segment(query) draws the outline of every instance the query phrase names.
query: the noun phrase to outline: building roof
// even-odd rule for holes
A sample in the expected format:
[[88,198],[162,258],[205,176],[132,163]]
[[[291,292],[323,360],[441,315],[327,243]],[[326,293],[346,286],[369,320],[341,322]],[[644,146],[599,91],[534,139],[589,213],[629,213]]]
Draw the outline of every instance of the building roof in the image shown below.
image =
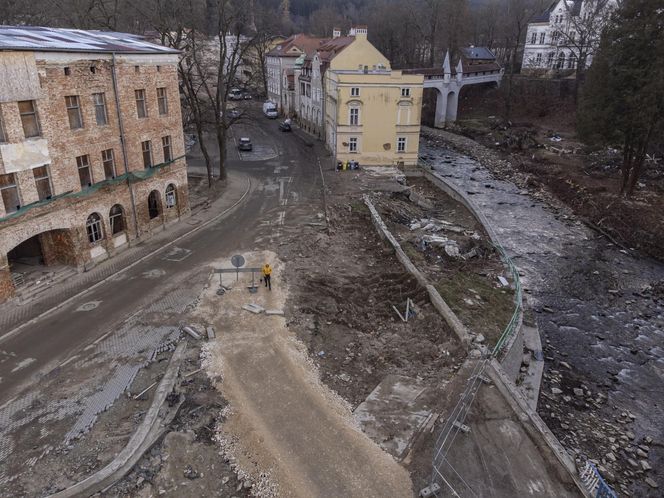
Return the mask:
[[347,36],[343,37],[338,37],[327,41],[320,45],[318,49],[319,56],[322,62],[329,62],[340,52],[349,45],[355,40],[355,36]]
[[[317,38],[304,34],[296,34],[291,36],[284,41],[275,46],[267,55],[269,56],[284,57],[296,57],[303,53],[308,54],[317,50],[320,45],[328,40],[327,38]],[[298,49],[293,52],[292,48]]]
[[14,50],[52,52],[82,52],[105,53],[158,54],[178,54],[177,50],[164,46],[147,42],[143,37],[132,34],[115,32],[95,31],[29,26],[0,26],[0,50]]
[[[540,14],[534,17],[532,21],[534,23],[548,23],[550,20],[550,16],[554,9],[560,2],[560,0],[556,0],[552,2],[546,10]],[[579,16],[583,2],[583,0],[566,0],[570,12],[572,16]]]
[[491,51],[491,50],[485,47],[471,47],[460,48],[461,55],[464,59],[471,60],[495,60],[495,55]]

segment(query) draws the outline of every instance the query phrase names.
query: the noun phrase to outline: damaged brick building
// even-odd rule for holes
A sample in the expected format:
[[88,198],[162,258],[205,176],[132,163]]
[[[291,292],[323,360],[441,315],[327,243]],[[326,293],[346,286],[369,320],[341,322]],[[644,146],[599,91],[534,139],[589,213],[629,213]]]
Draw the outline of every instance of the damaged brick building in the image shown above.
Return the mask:
[[186,167],[177,73],[178,52],[129,34],[33,27],[0,27],[0,302],[11,298],[37,268],[84,270],[126,248],[135,241],[142,240],[189,213]]

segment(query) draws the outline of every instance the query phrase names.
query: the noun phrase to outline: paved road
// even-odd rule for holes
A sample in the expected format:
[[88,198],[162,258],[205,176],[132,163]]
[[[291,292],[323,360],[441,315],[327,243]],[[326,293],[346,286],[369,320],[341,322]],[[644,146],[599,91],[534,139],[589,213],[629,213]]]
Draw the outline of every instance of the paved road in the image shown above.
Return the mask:
[[[278,151],[279,156],[267,161],[241,160],[232,150],[229,154],[228,170],[244,175],[252,181],[252,188],[242,205],[223,219],[177,243],[178,250],[170,257],[160,253],[135,266],[122,277],[107,282],[85,295],[23,329],[0,346],[0,405],[62,362],[76,354],[80,360],[86,353],[85,347],[106,334],[118,329],[124,321],[145,309],[152,303],[177,294],[192,274],[200,270],[219,255],[251,249],[257,241],[273,240],[281,229],[273,230],[274,226],[297,225],[300,216],[314,216],[310,206],[320,204],[320,182],[315,153],[321,150],[306,147],[294,134],[283,135],[275,121],[260,124],[263,131],[254,138],[258,145]],[[98,306],[91,311],[81,312],[75,309],[87,302],[97,302]]]

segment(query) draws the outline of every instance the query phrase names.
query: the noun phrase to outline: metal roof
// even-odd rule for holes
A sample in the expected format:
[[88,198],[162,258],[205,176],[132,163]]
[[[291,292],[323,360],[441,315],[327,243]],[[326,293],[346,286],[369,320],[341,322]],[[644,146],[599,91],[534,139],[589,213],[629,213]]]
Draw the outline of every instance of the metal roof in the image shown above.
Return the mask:
[[29,26],[0,26],[0,50],[14,50],[52,52],[79,52],[112,53],[155,54],[178,54],[177,50],[160,45],[147,42],[140,36],[133,34],[105,31],[69,29]]
[[472,47],[465,47],[460,49],[461,54],[465,59],[472,60],[495,60],[495,55],[488,48],[484,47]]

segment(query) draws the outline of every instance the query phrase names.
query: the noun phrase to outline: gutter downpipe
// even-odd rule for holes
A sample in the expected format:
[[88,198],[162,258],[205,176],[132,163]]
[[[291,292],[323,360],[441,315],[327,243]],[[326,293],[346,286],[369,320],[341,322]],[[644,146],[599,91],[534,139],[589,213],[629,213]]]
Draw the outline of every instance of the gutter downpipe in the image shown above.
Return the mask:
[[124,129],[121,112],[116,74],[116,56],[115,52],[112,52],[112,64],[111,69],[112,81],[114,92],[114,97],[117,117],[119,126],[121,147],[122,149],[124,172],[127,178],[127,183],[130,195],[136,238],[140,240],[140,235],[137,217],[137,213],[134,195],[130,180],[128,174],[128,162]]

